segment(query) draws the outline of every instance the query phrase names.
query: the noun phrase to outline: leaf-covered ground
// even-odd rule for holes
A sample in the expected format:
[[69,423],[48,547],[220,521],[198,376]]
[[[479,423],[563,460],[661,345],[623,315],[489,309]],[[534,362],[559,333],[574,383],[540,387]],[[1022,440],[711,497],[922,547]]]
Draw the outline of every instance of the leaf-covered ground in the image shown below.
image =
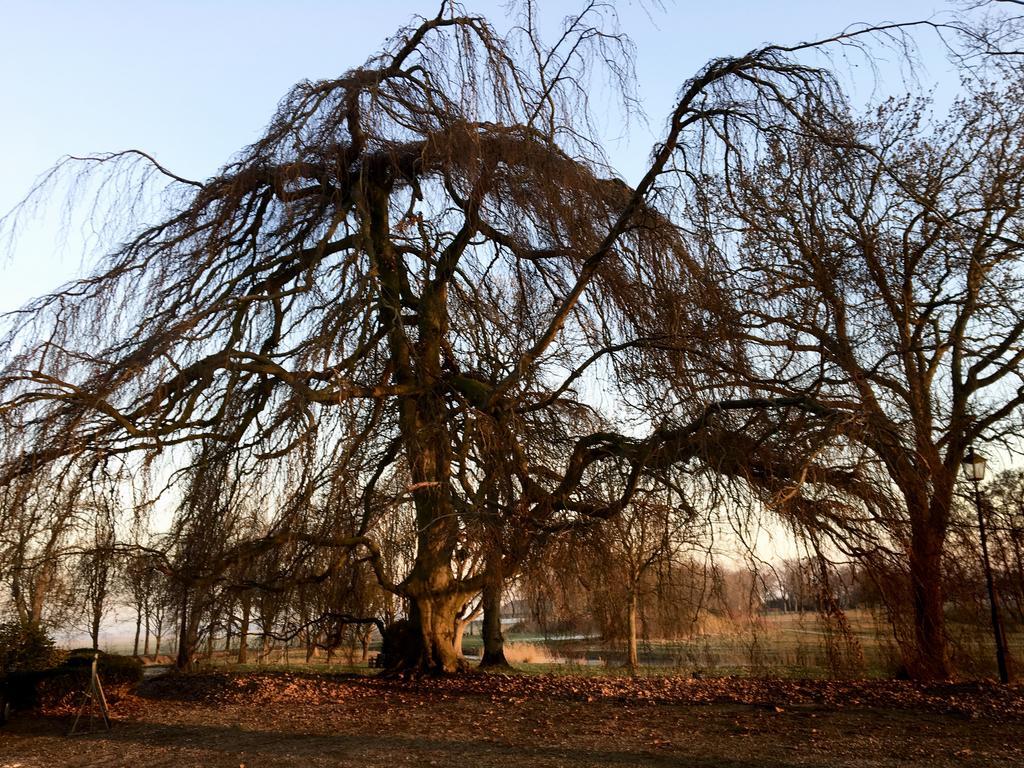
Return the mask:
[[445,680],[398,681],[276,673],[194,675],[153,679],[134,691],[112,691],[113,731],[64,738],[74,701],[36,715],[21,714],[0,732],[0,764],[3,768],[57,766],[361,766],[381,765],[564,766],[686,766],[736,768],[775,768],[781,766],[1024,766],[1024,688],[977,684],[920,685],[900,682],[802,682],[752,679],[620,678],[502,675],[474,675]]

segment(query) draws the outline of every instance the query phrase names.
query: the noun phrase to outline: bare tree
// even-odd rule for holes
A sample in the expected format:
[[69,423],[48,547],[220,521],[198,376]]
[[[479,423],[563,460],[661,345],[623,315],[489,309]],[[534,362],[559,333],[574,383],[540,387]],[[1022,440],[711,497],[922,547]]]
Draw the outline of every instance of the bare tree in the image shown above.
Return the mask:
[[856,119],[844,113],[812,111],[814,129],[773,136],[760,159],[736,147],[729,176],[720,176],[706,200],[722,257],[729,265],[737,330],[749,348],[744,367],[732,366],[725,371],[735,383],[768,397],[810,396],[843,420],[817,450],[834,466],[875,474],[880,491],[872,499],[852,498],[845,514],[836,514],[850,488],[827,499],[829,483],[808,476],[805,490],[772,487],[775,502],[798,495],[821,503],[804,506],[802,523],[829,533],[854,551],[871,541],[870,528],[881,526],[875,544],[905,553],[916,633],[904,661],[914,675],[942,678],[951,674],[944,627],[942,561],[960,463],[972,442],[999,441],[1012,450],[1020,430],[1024,392],[1021,341],[1024,334],[1024,218],[1019,214],[1024,197],[1024,89],[1014,83],[995,89],[977,83],[975,92],[955,103],[947,120],[934,124],[925,117],[926,102],[909,98],[886,103],[870,118]]
[[98,649],[100,628],[104,617],[110,607],[110,597],[115,587],[118,563],[113,554],[116,542],[114,518],[116,513],[108,489],[101,489],[106,492],[91,500],[92,513],[86,539],[82,543],[84,550],[78,558],[77,571],[77,584],[81,591],[81,596],[93,649]]
[[[66,456],[144,455],[146,467],[205,466],[180,446],[193,441],[231,455],[235,476],[257,478],[271,504],[261,539],[232,542],[216,553],[196,534],[175,544],[180,555],[182,653],[188,654],[199,613],[192,600],[240,561],[280,549],[288,561],[262,577],[261,589],[330,577],[345,557],[328,558],[327,570],[313,573],[314,550],[357,550],[384,589],[407,601],[413,633],[403,664],[427,671],[456,670],[455,616],[486,580],[483,568],[463,570],[455,554],[495,515],[525,539],[620,514],[644,479],[686,462],[708,460],[725,472],[790,477],[805,475],[820,443],[836,433],[835,411],[803,393],[732,399],[738,388],[718,387],[709,403],[708,350],[728,360],[738,349],[711,325],[730,305],[704,249],[691,248],[673,219],[671,186],[709,155],[705,137],[732,138],[735,125],[770,139],[835,110],[842,99],[831,76],[797,57],[829,42],[856,46],[870,30],[787,48],[775,46],[710,63],[684,84],[646,171],[633,189],[609,170],[589,129],[587,71],[599,64],[630,101],[630,44],[616,31],[614,9],[595,2],[570,19],[553,47],[542,44],[529,5],[510,37],[448,1],[437,15],[400,32],[385,52],[336,79],[299,83],[284,97],[264,136],[206,182],[180,178],[138,150],[85,159],[85,168],[122,179],[134,197],[156,180],[165,182],[166,216],[135,232],[109,254],[96,274],[35,302],[11,319],[0,380],[0,427],[9,446],[0,474],[0,486],[9,486]],[[380,536],[391,510],[412,509],[417,554],[405,573],[386,563]],[[583,385],[604,370],[622,403],[644,405],[645,415],[597,426]],[[776,438],[779,420],[794,414],[805,428],[794,446]],[[647,398],[641,390],[672,375],[674,402]],[[67,162],[39,186],[30,204],[80,164]],[[500,470],[509,487],[488,507],[488,479]],[[813,471],[848,487],[863,479],[819,466]],[[400,486],[385,505],[371,503],[389,481]],[[211,489],[190,499],[194,511],[218,495]],[[505,550],[506,574],[514,573],[519,552]]]
[[140,649],[140,640],[143,640],[143,655],[148,654],[149,642],[151,605],[156,596],[159,573],[154,567],[153,558],[142,554],[125,557],[120,573],[124,593],[136,617],[133,647],[133,655],[138,656]]
[[65,607],[61,594],[62,576],[74,538],[82,518],[83,507],[81,499],[87,484],[81,468],[74,462],[61,462],[31,477],[26,477],[3,489],[0,507],[0,571],[8,588],[14,611],[22,623],[37,627],[47,615],[56,621]]
[[[656,576],[671,563],[680,561],[683,550],[693,544],[688,529],[695,516],[685,503],[674,507],[669,491],[638,493],[626,509],[588,537],[587,544],[592,553],[592,573],[588,576],[592,597],[599,599],[603,595],[611,604],[602,607],[604,613],[625,614],[626,667],[635,673],[639,668],[638,647],[639,623],[643,617],[642,604],[656,602],[659,585]],[[603,589],[596,586],[596,581],[607,582]]]
[[1024,623],[1024,473],[1020,470],[1006,470],[997,475],[987,489],[986,496],[991,501],[990,518],[988,522],[995,559],[999,566],[1000,593],[1004,596],[1004,603],[1012,612],[1016,623]]

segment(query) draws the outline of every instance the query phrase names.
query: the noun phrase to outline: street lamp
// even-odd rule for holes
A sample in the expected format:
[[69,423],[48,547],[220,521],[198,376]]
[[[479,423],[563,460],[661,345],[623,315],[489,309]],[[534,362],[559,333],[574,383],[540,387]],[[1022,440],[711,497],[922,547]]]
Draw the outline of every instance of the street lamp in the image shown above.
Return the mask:
[[1009,679],[1006,658],[1005,638],[1002,628],[997,604],[987,543],[987,534],[979,483],[985,477],[986,459],[970,447],[962,461],[964,473],[973,483],[975,502],[978,517],[983,563],[990,605],[992,627],[995,640],[997,663],[1001,683],[1008,683]]
[[973,447],[970,447],[962,462],[965,474],[970,479],[974,481],[979,482],[984,479],[987,462],[984,456],[974,451]]

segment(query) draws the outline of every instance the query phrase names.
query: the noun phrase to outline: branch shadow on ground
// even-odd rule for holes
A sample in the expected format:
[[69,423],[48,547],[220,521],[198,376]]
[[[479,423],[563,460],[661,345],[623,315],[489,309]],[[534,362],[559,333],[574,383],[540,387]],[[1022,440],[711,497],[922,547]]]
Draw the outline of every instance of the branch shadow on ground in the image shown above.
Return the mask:
[[[387,764],[389,757],[415,756],[419,762],[457,758],[479,766],[525,765],[533,763],[564,766],[685,766],[689,768],[789,768],[793,763],[763,758],[747,760],[718,757],[695,757],[650,750],[605,750],[588,747],[548,745],[533,743],[512,743],[506,740],[469,740],[426,735],[369,735],[251,730],[226,726],[135,722],[116,723],[111,731],[86,734],[75,738],[83,749],[97,750],[106,745],[122,751],[128,743],[148,749],[187,749],[193,756],[196,750],[207,750],[239,761],[287,759],[291,760],[337,758],[339,765]],[[39,723],[32,729],[37,736],[44,732],[67,733],[67,717],[47,717],[47,726]]]

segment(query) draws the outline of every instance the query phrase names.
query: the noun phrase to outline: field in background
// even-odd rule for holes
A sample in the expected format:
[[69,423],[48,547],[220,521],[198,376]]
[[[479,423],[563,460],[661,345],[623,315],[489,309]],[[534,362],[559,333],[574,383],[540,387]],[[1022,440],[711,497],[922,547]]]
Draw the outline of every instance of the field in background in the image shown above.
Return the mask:
[[[640,641],[640,665],[650,672],[686,672],[699,675],[744,675],[806,678],[823,678],[837,675],[859,677],[891,677],[899,674],[899,657],[889,624],[868,610],[851,610],[846,613],[850,631],[849,640],[836,630],[828,631],[816,613],[769,613],[748,621],[734,621],[712,617],[703,623],[703,631],[687,638]],[[613,671],[625,663],[624,643],[609,645],[592,638],[550,638],[512,633],[508,638],[513,649],[525,647],[531,651],[524,658],[521,652],[512,661],[525,662],[528,669],[543,669],[548,666],[574,667],[583,672],[595,668]],[[993,640],[988,628],[951,623],[949,627],[959,667],[971,676],[992,677],[996,674]],[[1011,657],[1024,661],[1024,631],[1007,632]],[[464,643],[467,653],[475,652],[481,640],[472,636]]]
[[[712,617],[703,623],[702,633],[679,639],[642,641],[640,645],[641,674],[686,674],[696,676],[734,675],[793,678],[824,678],[835,677],[880,678],[899,676],[898,654],[888,624],[867,610],[852,610],[847,613],[852,643],[836,631],[830,635],[816,613],[770,613],[749,621],[734,621]],[[583,674],[624,674],[625,649],[622,643],[607,644],[594,637],[557,637],[506,631],[506,657],[519,671]],[[321,650],[306,664],[304,647],[273,647],[263,659],[255,647],[250,650],[250,661],[242,669],[305,669],[328,672],[368,672],[369,664],[361,660],[359,650],[342,649],[333,653],[330,662]],[[994,677],[996,673],[992,637],[985,627],[950,624],[958,665],[966,677]],[[1024,661],[1024,631],[1008,632],[1011,658]],[[217,651],[212,659],[200,658],[200,666],[232,666],[237,652]],[[470,664],[480,655],[481,637],[467,633],[462,646]],[[370,658],[379,652],[379,643],[371,644]]]

